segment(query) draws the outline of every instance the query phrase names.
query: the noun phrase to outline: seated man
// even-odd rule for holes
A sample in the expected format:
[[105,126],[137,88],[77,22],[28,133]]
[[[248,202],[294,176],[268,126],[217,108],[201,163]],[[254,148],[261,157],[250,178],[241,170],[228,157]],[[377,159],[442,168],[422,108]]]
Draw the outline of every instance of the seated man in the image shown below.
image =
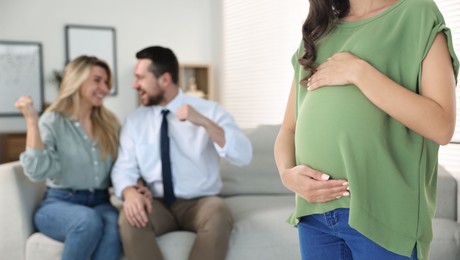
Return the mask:
[[[157,46],[144,48],[136,54],[137,60],[134,87],[138,92],[143,105],[128,116],[122,128],[119,155],[112,171],[112,179],[116,195],[123,199],[123,210],[120,215],[119,224],[125,254],[130,260],[143,259],[164,259],[154,237],[176,230],[188,230],[197,234],[189,259],[225,259],[232,227],[231,213],[224,200],[217,196],[222,186],[219,170],[219,157],[223,157],[237,165],[247,165],[252,159],[252,145],[230,115],[214,102],[195,97],[185,95],[178,86],[178,60],[170,49]],[[153,197],[153,202],[137,189],[138,178],[144,179]]]

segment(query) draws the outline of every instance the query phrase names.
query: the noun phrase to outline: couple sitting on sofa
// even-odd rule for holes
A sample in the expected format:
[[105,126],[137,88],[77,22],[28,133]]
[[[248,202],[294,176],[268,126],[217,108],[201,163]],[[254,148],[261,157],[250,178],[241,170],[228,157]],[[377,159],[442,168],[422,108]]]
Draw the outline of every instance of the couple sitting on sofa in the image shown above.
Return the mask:
[[[178,61],[170,49],[156,46],[143,49],[137,53],[134,88],[138,91],[143,105],[128,117],[119,137],[119,125],[116,117],[103,106],[103,99],[109,92],[111,85],[111,73],[106,63],[94,57],[82,56],[75,59],[66,66],[59,96],[39,120],[30,97],[20,97],[15,105],[25,116],[27,127],[27,147],[20,159],[29,178],[35,181],[47,180],[47,190],[44,198],[34,216],[34,223],[39,231],[56,240],[65,242],[61,259],[120,259],[122,250],[120,245],[129,259],[163,259],[160,250],[155,241],[157,235],[180,229],[198,233],[189,259],[224,259],[227,252],[232,225],[232,214],[222,198],[218,197],[222,184],[219,172],[220,156],[234,164],[247,165],[252,159],[252,146],[247,137],[243,134],[230,115],[214,102],[184,95],[178,86]],[[123,208],[119,218],[117,209],[111,205],[109,192],[110,176],[117,196],[123,199]]]

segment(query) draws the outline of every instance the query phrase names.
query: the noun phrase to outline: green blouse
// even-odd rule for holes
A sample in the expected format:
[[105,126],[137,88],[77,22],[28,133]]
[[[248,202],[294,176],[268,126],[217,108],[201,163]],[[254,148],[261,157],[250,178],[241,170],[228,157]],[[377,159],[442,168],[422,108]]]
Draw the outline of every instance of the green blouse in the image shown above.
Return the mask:
[[[295,79],[297,83],[295,151],[297,164],[306,165],[329,174],[335,179],[345,179],[349,181],[351,196],[324,203],[309,203],[297,195],[296,200],[296,208],[290,219],[292,224],[297,224],[300,217],[307,215],[326,212],[339,208],[350,208],[349,224],[364,235],[390,251],[403,255],[409,256],[416,243],[419,259],[427,259],[430,243],[432,239],[432,221],[436,205],[437,156],[439,145],[407,128],[371,103],[354,85],[324,87],[310,93],[297,82],[309,75],[298,62],[304,51],[301,45],[292,60],[295,71]],[[341,22],[325,37],[319,43],[317,57],[318,65],[337,52],[350,52],[368,62],[380,71],[412,92],[420,93],[421,83],[421,65],[431,46],[437,33],[443,32],[447,37],[456,78],[458,73],[459,63],[453,49],[451,33],[446,26],[442,15],[432,0],[402,0],[379,15],[363,20],[351,22]]]
[[45,146],[44,150],[28,148],[20,156],[20,160],[24,168],[26,174],[31,180],[36,181],[46,180],[48,186],[56,188],[89,189],[104,189],[108,188],[110,181],[110,173],[113,163],[111,156],[108,156],[104,161],[100,156],[100,150],[96,142],[90,140],[84,130],[76,120],[71,120],[55,112],[46,112],[40,118],[39,123],[40,135]]

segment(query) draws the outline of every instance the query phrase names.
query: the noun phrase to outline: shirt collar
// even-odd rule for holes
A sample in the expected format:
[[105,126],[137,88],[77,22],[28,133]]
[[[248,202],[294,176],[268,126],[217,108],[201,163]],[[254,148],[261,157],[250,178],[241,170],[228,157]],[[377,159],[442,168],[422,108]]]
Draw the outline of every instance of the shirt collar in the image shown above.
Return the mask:
[[157,114],[161,114],[161,111],[164,109],[171,111],[169,112],[175,115],[176,110],[185,102],[184,99],[185,96],[182,90],[180,88],[178,92],[178,93],[174,99],[170,101],[167,105],[163,107],[158,105],[152,107],[156,115]]

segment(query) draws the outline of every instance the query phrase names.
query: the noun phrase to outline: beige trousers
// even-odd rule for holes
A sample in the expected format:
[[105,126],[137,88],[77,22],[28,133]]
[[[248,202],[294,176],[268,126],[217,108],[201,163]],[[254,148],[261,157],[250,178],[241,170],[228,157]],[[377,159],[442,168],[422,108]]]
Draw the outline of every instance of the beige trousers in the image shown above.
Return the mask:
[[189,260],[224,260],[228,250],[228,245],[233,223],[231,212],[223,199],[216,196],[210,196],[191,200],[187,200],[177,199],[169,208],[165,206],[162,200],[154,199],[153,206],[153,210],[149,217],[149,222],[145,228],[137,228],[130,225],[127,220],[123,210],[120,213],[119,221],[120,231],[124,252],[129,260],[144,260],[149,259],[160,260],[164,258],[156,241],[156,237],[171,231],[180,230],[195,232],[197,235],[191,250]]

